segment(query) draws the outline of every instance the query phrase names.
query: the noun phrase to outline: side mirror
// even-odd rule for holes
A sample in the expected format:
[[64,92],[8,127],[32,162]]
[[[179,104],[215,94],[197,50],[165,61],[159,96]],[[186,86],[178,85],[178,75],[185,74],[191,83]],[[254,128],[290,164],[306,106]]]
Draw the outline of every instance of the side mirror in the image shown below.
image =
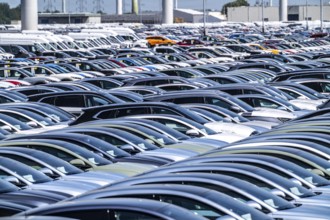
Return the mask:
[[311,172],[320,176],[325,176],[325,173],[322,171],[318,169],[312,169]]
[[291,178],[290,180],[295,183],[301,186],[302,186],[302,184],[299,180],[295,178]]
[[308,99],[306,96],[301,96],[297,97],[297,99],[305,100]]
[[285,193],[281,191],[278,189],[275,189],[271,190],[271,192],[272,194],[280,197],[285,198]]
[[70,164],[80,168],[82,167],[86,167],[86,164],[83,160],[79,159],[74,159],[69,162]]
[[155,144],[155,142],[153,140],[149,139],[145,139],[145,141],[151,144]]
[[38,128],[39,126],[36,122],[32,121],[30,121],[26,123],[27,125],[33,128]]
[[241,112],[241,109],[237,106],[231,106],[230,109],[231,110],[237,113]]
[[9,125],[3,125],[5,126],[1,126],[1,129],[5,130],[11,133],[13,130]]
[[15,185],[18,185],[20,183],[19,179],[13,176],[9,176],[5,178],[4,179],[4,180]]
[[39,171],[46,175],[50,177],[54,177],[54,174],[52,170],[48,168],[40,168],[42,169],[38,170]]
[[126,144],[118,147],[120,148],[120,149],[125,151],[129,153],[131,153],[135,151],[135,148],[133,146]]
[[200,135],[198,131],[194,129],[189,129],[191,130],[186,131],[186,135],[194,137],[199,137]]
[[249,206],[258,210],[262,210],[262,206],[258,203],[254,201],[248,201],[246,204]]

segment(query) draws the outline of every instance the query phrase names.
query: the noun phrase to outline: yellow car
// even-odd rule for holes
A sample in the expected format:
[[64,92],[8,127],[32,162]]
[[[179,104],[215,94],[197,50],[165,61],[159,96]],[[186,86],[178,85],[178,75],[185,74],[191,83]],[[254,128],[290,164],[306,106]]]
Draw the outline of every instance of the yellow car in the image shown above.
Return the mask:
[[147,40],[150,47],[153,47],[157,45],[172,45],[177,43],[177,42],[168,38],[161,36],[150,36],[146,37],[146,39]]
[[246,44],[249,46],[255,48],[253,49],[264,50],[269,51],[273,53],[274,54],[280,54],[281,52],[280,50],[276,49],[268,49],[264,47],[259,44]]

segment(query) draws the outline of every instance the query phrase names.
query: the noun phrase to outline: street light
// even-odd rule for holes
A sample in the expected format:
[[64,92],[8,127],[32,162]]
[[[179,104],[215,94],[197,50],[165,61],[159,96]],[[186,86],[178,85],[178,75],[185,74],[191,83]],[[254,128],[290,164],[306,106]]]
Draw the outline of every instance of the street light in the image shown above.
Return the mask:
[[264,19],[264,0],[262,0],[262,33],[265,33]]
[[204,33],[204,37],[206,34],[206,17],[205,2],[207,0],[203,0],[203,23]]
[[323,32],[323,0],[320,0],[320,21],[321,23],[320,24],[321,32]]
[[306,0],[306,30],[308,30],[309,29],[308,24],[308,0]]

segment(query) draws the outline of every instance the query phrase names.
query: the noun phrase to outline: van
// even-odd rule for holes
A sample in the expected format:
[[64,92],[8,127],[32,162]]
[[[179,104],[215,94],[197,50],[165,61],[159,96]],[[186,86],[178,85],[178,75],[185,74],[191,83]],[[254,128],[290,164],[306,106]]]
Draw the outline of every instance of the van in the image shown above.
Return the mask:
[[120,46],[120,48],[128,48],[133,47],[133,44],[131,42],[127,41],[119,35],[119,34],[112,30],[108,29],[82,29],[81,32],[84,33],[89,33],[93,34],[98,33],[104,34],[106,35],[108,40],[113,44],[119,44]]

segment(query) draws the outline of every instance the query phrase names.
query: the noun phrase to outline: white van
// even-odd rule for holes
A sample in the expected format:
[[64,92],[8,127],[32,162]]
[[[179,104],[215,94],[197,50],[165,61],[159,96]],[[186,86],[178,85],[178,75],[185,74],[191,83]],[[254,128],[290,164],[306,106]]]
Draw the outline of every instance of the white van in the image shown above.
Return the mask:
[[120,46],[120,48],[128,48],[133,47],[133,44],[131,42],[127,41],[116,33],[115,31],[108,29],[82,29],[81,32],[84,33],[89,33],[93,34],[98,33],[105,34],[108,40],[113,44],[119,44]]
[[68,36],[72,37],[75,41],[88,41],[92,44],[94,48],[101,48],[99,47],[106,48],[119,48],[120,45],[118,44],[114,44],[109,41],[107,37],[107,35],[99,33],[68,33]]
[[131,41],[133,43],[133,47],[138,47],[147,48],[148,46],[148,41],[144,39],[142,39],[138,36],[136,34],[132,29],[123,27],[114,27],[109,29],[113,30],[113,31],[117,32],[116,33],[127,41]]
[[57,49],[53,48],[49,41],[45,38],[40,36],[31,35],[27,35],[18,33],[2,33],[4,34],[0,34],[0,46],[3,45],[16,45],[21,46],[25,49],[30,52],[35,53],[46,51],[53,51]]

